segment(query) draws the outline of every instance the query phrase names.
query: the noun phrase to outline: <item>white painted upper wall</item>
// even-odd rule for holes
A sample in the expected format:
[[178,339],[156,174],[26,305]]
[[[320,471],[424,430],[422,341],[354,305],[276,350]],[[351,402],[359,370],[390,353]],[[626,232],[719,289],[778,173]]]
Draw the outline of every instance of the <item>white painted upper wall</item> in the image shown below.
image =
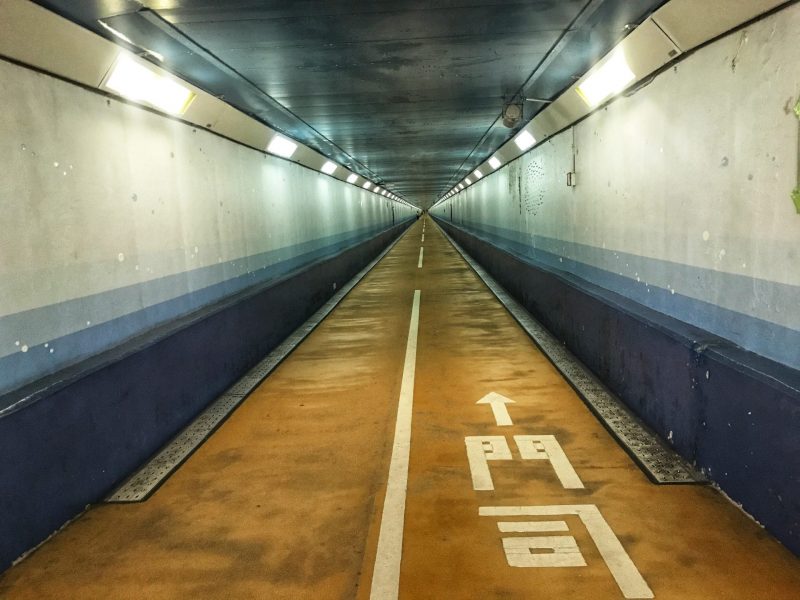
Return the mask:
[[[620,276],[640,286],[623,292],[645,303],[650,286],[800,332],[800,218],[790,197],[798,182],[798,145],[800,122],[793,110],[800,94],[800,63],[797,59],[797,37],[800,30],[800,5],[796,4],[697,51],[629,97],[623,97],[438,206],[433,213],[453,220],[472,227],[505,229],[506,236],[553,255],[562,267],[617,291],[625,286],[607,276]],[[574,134],[577,187],[566,186],[566,173],[572,170]],[[694,323],[722,334],[725,328],[700,317]],[[668,313],[673,308],[662,298],[649,304]],[[746,334],[735,341],[747,347],[754,340]]]
[[[320,252],[336,243],[353,243],[414,215],[412,208],[288,161],[260,152],[187,124],[0,59],[0,133],[0,163],[4,168],[0,191],[0,358],[48,345],[48,364],[56,369],[63,346],[51,353],[55,340],[87,328],[283,263],[307,260],[308,252]],[[0,366],[0,392],[7,375]],[[107,341],[115,337],[106,331],[101,338]],[[126,325],[122,337],[133,333]],[[144,330],[154,323],[142,321]],[[185,305],[191,308],[200,296]]]

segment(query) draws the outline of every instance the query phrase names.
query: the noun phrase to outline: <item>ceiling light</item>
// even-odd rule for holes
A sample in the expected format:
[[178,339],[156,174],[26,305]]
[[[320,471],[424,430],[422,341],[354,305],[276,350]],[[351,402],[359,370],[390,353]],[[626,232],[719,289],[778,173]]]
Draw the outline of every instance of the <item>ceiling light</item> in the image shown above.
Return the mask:
[[361,186],[365,189],[369,190],[371,186],[371,184],[369,181],[365,181],[365,183]]
[[267,148],[267,152],[286,158],[290,158],[297,148],[297,144],[286,138],[280,135],[275,135],[270,142]]
[[501,166],[502,164],[500,160],[495,157],[497,156],[492,156],[488,161],[490,166],[495,170]]
[[622,50],[617,50],[581,84],[576,88],[579,94],[589,107],[595,107],[604,100],[626,88],[628,84],[635,79],[635,75],[630,68]]
[[503,106],[502,115],[502,121],[504,126],[508,128],[515,128],[523,118],[523,106],[522,102],[513,102],[515,103],[510,103]]
[[473,182],[468,178],[466,178],[465,181],[467,185],[469,185]]
[[104,87],[131,100],[148,104],[158,109],[171,114],[183,114],[188,106],[195,96],[193,92],[168,75],[160,73],[125,54],[121,54],[109,76],[105,82]]
[[534,137],[526,129],[514,138],[514,142],[521,151],[525,151],[534,145],[536,141]]
[[333,174],[336,170],[337,169],[337,165],[333,162],[332,161],[328,161],[322,166],[321,171],[326,174],[329,175]]
[[464,185],[463,184],[459,184],[458,187],[459,191],[464,189]]
[[356,174],[352,174],[348,176],[346,181],[349,183],[353,184],[354,183],[357,181],[358,177]]
[[477,180],[483,177],[483,175],[480,170],[478,170],[476,169],[473,173]]

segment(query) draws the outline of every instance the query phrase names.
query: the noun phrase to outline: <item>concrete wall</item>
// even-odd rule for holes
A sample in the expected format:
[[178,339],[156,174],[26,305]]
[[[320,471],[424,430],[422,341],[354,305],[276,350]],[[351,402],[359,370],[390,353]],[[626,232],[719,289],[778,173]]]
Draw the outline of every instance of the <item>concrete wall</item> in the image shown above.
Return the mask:
[[[800,5],[795,5],[697,51],[632,95],[621,98],[436,207],[432,211],[448,231],[640,417],[788,547],[800,556],[800,479],[796,465],[800,447],[800,217],[791,193],[798,184],[800,121],[793,110],[800,94],[800,64],[796,59],[796,34],[800,29]],[[566,186],[566,176],[575,162],[577,187]]]
[[[796,5],[699,50],[631,96],[618,100],[433,209],[434,213],[537,264],[562,271],[732,341],[747,350],[800,369],[800,220],[790,195],[798,183],[798,119],[793,109],[800,93],[800,64],[796,56],[800,6]],[[575,161],[577,187],[566,187],[566,175]]]
[[0,162],[4,170],[0,182],[0,552],[0,572],[91,503],[99,501],[237,379],[273,349],[411,224],[415,210],[285,160],[272,157],[183,123],[0,60]]
[[412,216],[411,208],[287,161],[272,157],[187,125],[24,68],[0,60],[0,129],[3,133],[0,160],[5,174],[0,181],[0,395],[121,343],[127,339],[221,299],[351,247]]

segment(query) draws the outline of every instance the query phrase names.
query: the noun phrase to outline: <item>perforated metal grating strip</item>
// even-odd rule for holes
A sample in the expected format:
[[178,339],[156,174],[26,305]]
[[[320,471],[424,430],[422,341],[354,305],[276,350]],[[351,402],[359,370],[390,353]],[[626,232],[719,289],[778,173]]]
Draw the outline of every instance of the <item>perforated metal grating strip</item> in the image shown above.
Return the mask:
[[209,406],[161,450],[105,499],[106,503],[140,502],[148,498],[215,430],[274,369],[325,319],[344,298],[394,246],[403,237],[400,236],[354,277],[335,293],[330,300],[276,348]]
[[672,449],[668,447],[658,435],[652,431],[626,406],[615,396],[574,356],[548,331],[537,321],[512,297],[444,231],[440,228],[442,233],[554,365],[606,428],[618,441],[651,480],[658,484],[690,484],[706,482],[705,478]]

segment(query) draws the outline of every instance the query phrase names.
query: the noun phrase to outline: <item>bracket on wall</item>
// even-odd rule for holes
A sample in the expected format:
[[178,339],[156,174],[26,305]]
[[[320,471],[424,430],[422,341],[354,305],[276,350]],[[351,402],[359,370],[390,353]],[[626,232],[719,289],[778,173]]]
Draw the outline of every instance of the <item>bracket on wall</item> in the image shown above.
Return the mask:
[[791,194],[791,197],[795,207],[797,214],[800,214],[800,97],[794,106],[793,110],[799,122],[798,125],[798,153],[797,176],[797,185]]

